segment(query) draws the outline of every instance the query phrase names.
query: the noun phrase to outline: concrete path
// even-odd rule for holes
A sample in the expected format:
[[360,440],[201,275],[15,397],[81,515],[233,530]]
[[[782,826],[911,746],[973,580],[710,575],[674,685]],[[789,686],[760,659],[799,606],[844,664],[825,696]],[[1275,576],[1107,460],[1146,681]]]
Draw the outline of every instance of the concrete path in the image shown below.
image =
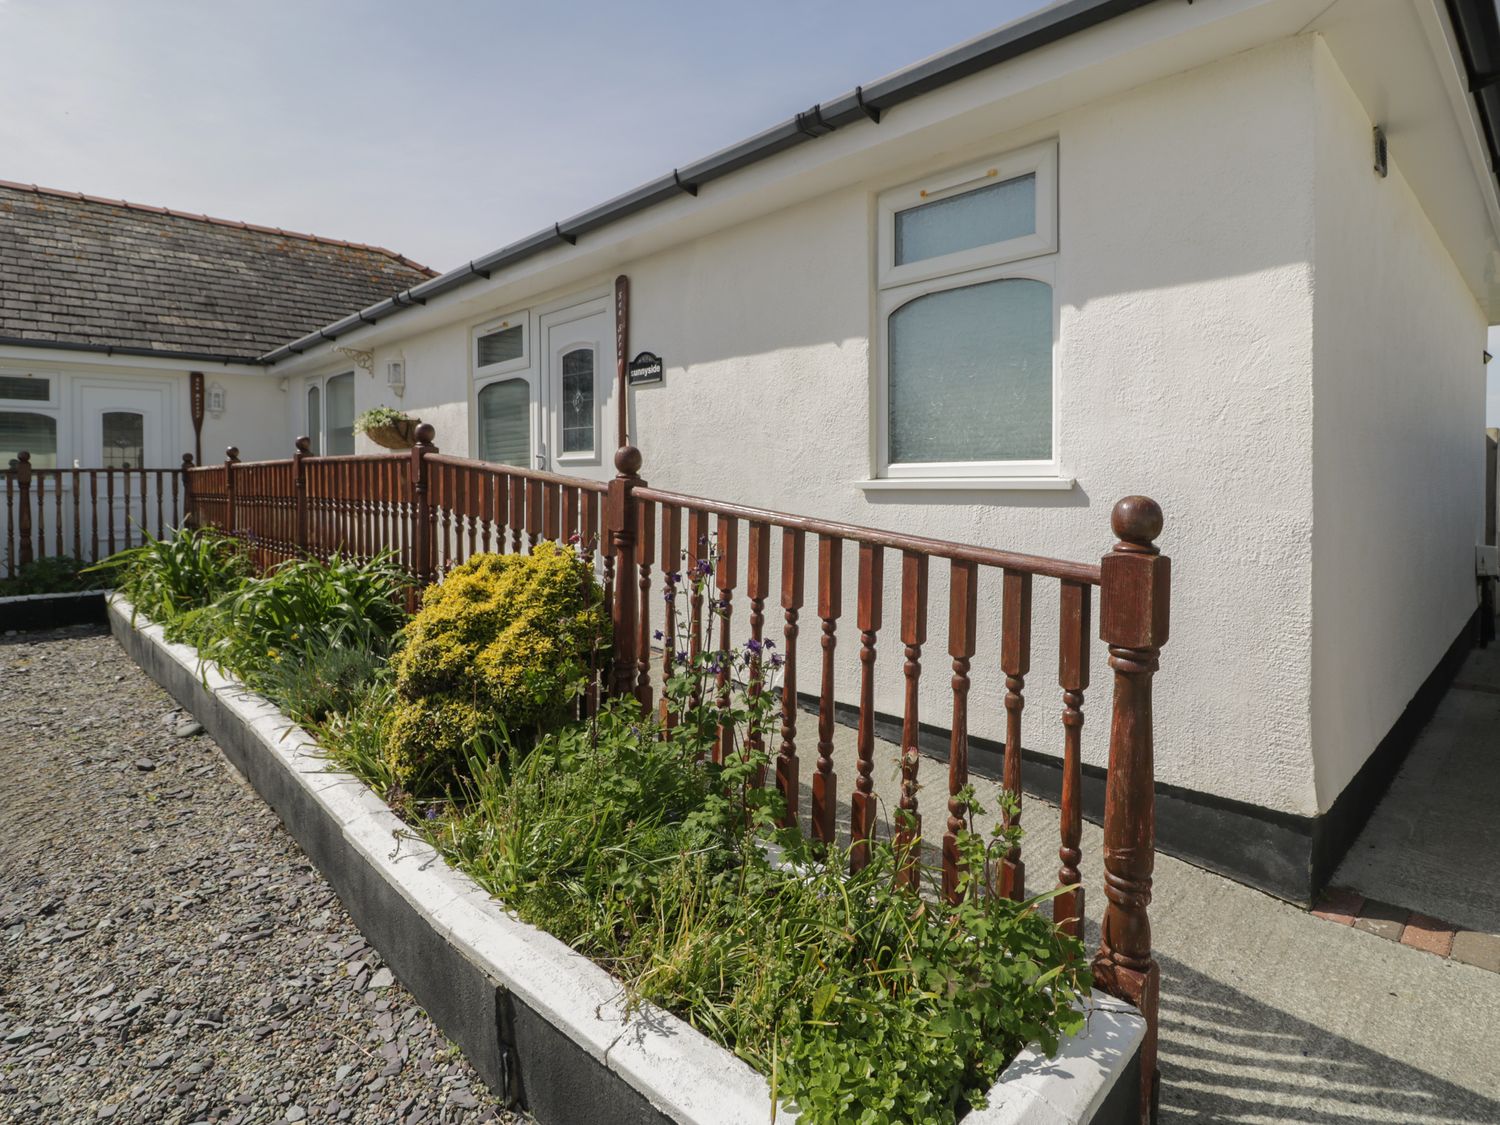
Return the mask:
[[[1500,977],[1322,918],[1181,861],[1158,855],[1152,913],[1155,949],[1162,968],[1162,1118],[1163,1122],[1500,1123]],[[1028,797],[1023,810],[1028,887],[1033,893],[1055,884],[1058,816],[1055,807]],[[1088,948],[1096,948],[1102,895],[1102,830],[1086,822],[1083,837]],[[946,764],[922,758],[924,828],[930,837],[940,832],[946,791]],[[899,793],[896,745],[878,742],[874,775],[885,825]],[[841,796],[846,798],[855,777],[854,731],[840,726],[835,754]],[[803,714],[799,744],[805,780],[815,758],[815,718]],[[996,810],[996,784],[976,781],[980,803]],[[807,813],[809,792],[803,787],[802,810]]]
[[1481,933],[1500,936],[1500,810],[1500,644],[1470,654],[1430,723],[1422,732],[1391,789],[1333,877],[1332,886],[1356,890],[1366,898],[1400,906]]

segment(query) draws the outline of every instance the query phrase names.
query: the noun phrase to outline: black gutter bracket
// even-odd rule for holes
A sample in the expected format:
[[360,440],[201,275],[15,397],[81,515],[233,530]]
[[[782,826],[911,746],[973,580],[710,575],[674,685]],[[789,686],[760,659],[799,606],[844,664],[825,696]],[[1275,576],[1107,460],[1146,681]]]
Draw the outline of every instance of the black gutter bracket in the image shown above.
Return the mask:
[[695,198],[698,194],[700,186],[695,183],[690,183],[682,181],[679,171],[674,168],[673,173],[674,182],[679,189]]
[[806,136],[815,139],[835,131],[835,126],[824,119],[821,109],[821,105],[815,105],[810,110],[796,115],[795,122],[796,128]]
[[571,245],[577,245],[577,236],[568,234],[561,230],[560,223],[554,222],[554,233],[558,239]]
[[871,106],[865,102],[861,86],[856,86],[855,93],[856,103],[862,112],[874,123],[879,124],[881,116],[881,110],[877,107]]

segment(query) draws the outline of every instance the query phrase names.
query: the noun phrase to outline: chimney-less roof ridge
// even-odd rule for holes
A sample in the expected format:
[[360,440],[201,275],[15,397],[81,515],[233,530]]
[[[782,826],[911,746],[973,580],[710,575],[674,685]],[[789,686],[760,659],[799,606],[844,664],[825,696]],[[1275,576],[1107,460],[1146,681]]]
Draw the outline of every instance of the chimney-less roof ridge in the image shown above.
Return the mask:
[[306,241],[318,244],[381,254],[409,268],[424,272],[429,278],[438,276],[437,271],[385,247],[256,224],[241,220],[234,220],[183,211],[167,207],[140,203],[37,185],[0,179],[0,188],[29,192],[36,195],[73,200],[155,214]]

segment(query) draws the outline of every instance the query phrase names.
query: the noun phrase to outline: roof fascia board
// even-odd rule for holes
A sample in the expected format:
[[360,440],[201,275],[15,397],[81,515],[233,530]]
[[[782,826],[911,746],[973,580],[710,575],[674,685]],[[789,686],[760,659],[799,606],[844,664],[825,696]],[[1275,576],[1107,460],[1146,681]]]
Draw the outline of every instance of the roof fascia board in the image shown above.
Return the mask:
[[229,373],[262,376],[269,374],[267,366],[254,358],[213,356],[200,354],[82,344],[62,341],[45,341],[0,337],[0,362],[36,363],[41,355],[47,356],[42,362],[47,365],[67,363],[128,368],[178,371],[203,370],[209,367]]
[[[1493,233],[1500,241],[1500,181],[1496,177],[1495,142],[1488,134],[1478,105],[1469,92],[1469,72],[1459,34],[1443,0],[1417,0],[1417,14],[1426,32],[1476,179],[1481,188]],[[1500,44],[1497,44],[1496,62],[1500,62]]]

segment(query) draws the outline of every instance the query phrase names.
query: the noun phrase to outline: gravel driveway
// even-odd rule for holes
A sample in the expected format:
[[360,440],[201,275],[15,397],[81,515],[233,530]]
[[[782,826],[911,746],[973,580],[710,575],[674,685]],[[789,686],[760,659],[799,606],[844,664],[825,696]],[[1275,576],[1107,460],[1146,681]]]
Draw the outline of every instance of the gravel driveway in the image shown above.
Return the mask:
[[99,628],[0,637],[0,1021],[0,1121],[66,1123],[458,1122],[526,1120],[500,1109],[472,1069],[393,977],[272,812],[238,779],[212,742]]

